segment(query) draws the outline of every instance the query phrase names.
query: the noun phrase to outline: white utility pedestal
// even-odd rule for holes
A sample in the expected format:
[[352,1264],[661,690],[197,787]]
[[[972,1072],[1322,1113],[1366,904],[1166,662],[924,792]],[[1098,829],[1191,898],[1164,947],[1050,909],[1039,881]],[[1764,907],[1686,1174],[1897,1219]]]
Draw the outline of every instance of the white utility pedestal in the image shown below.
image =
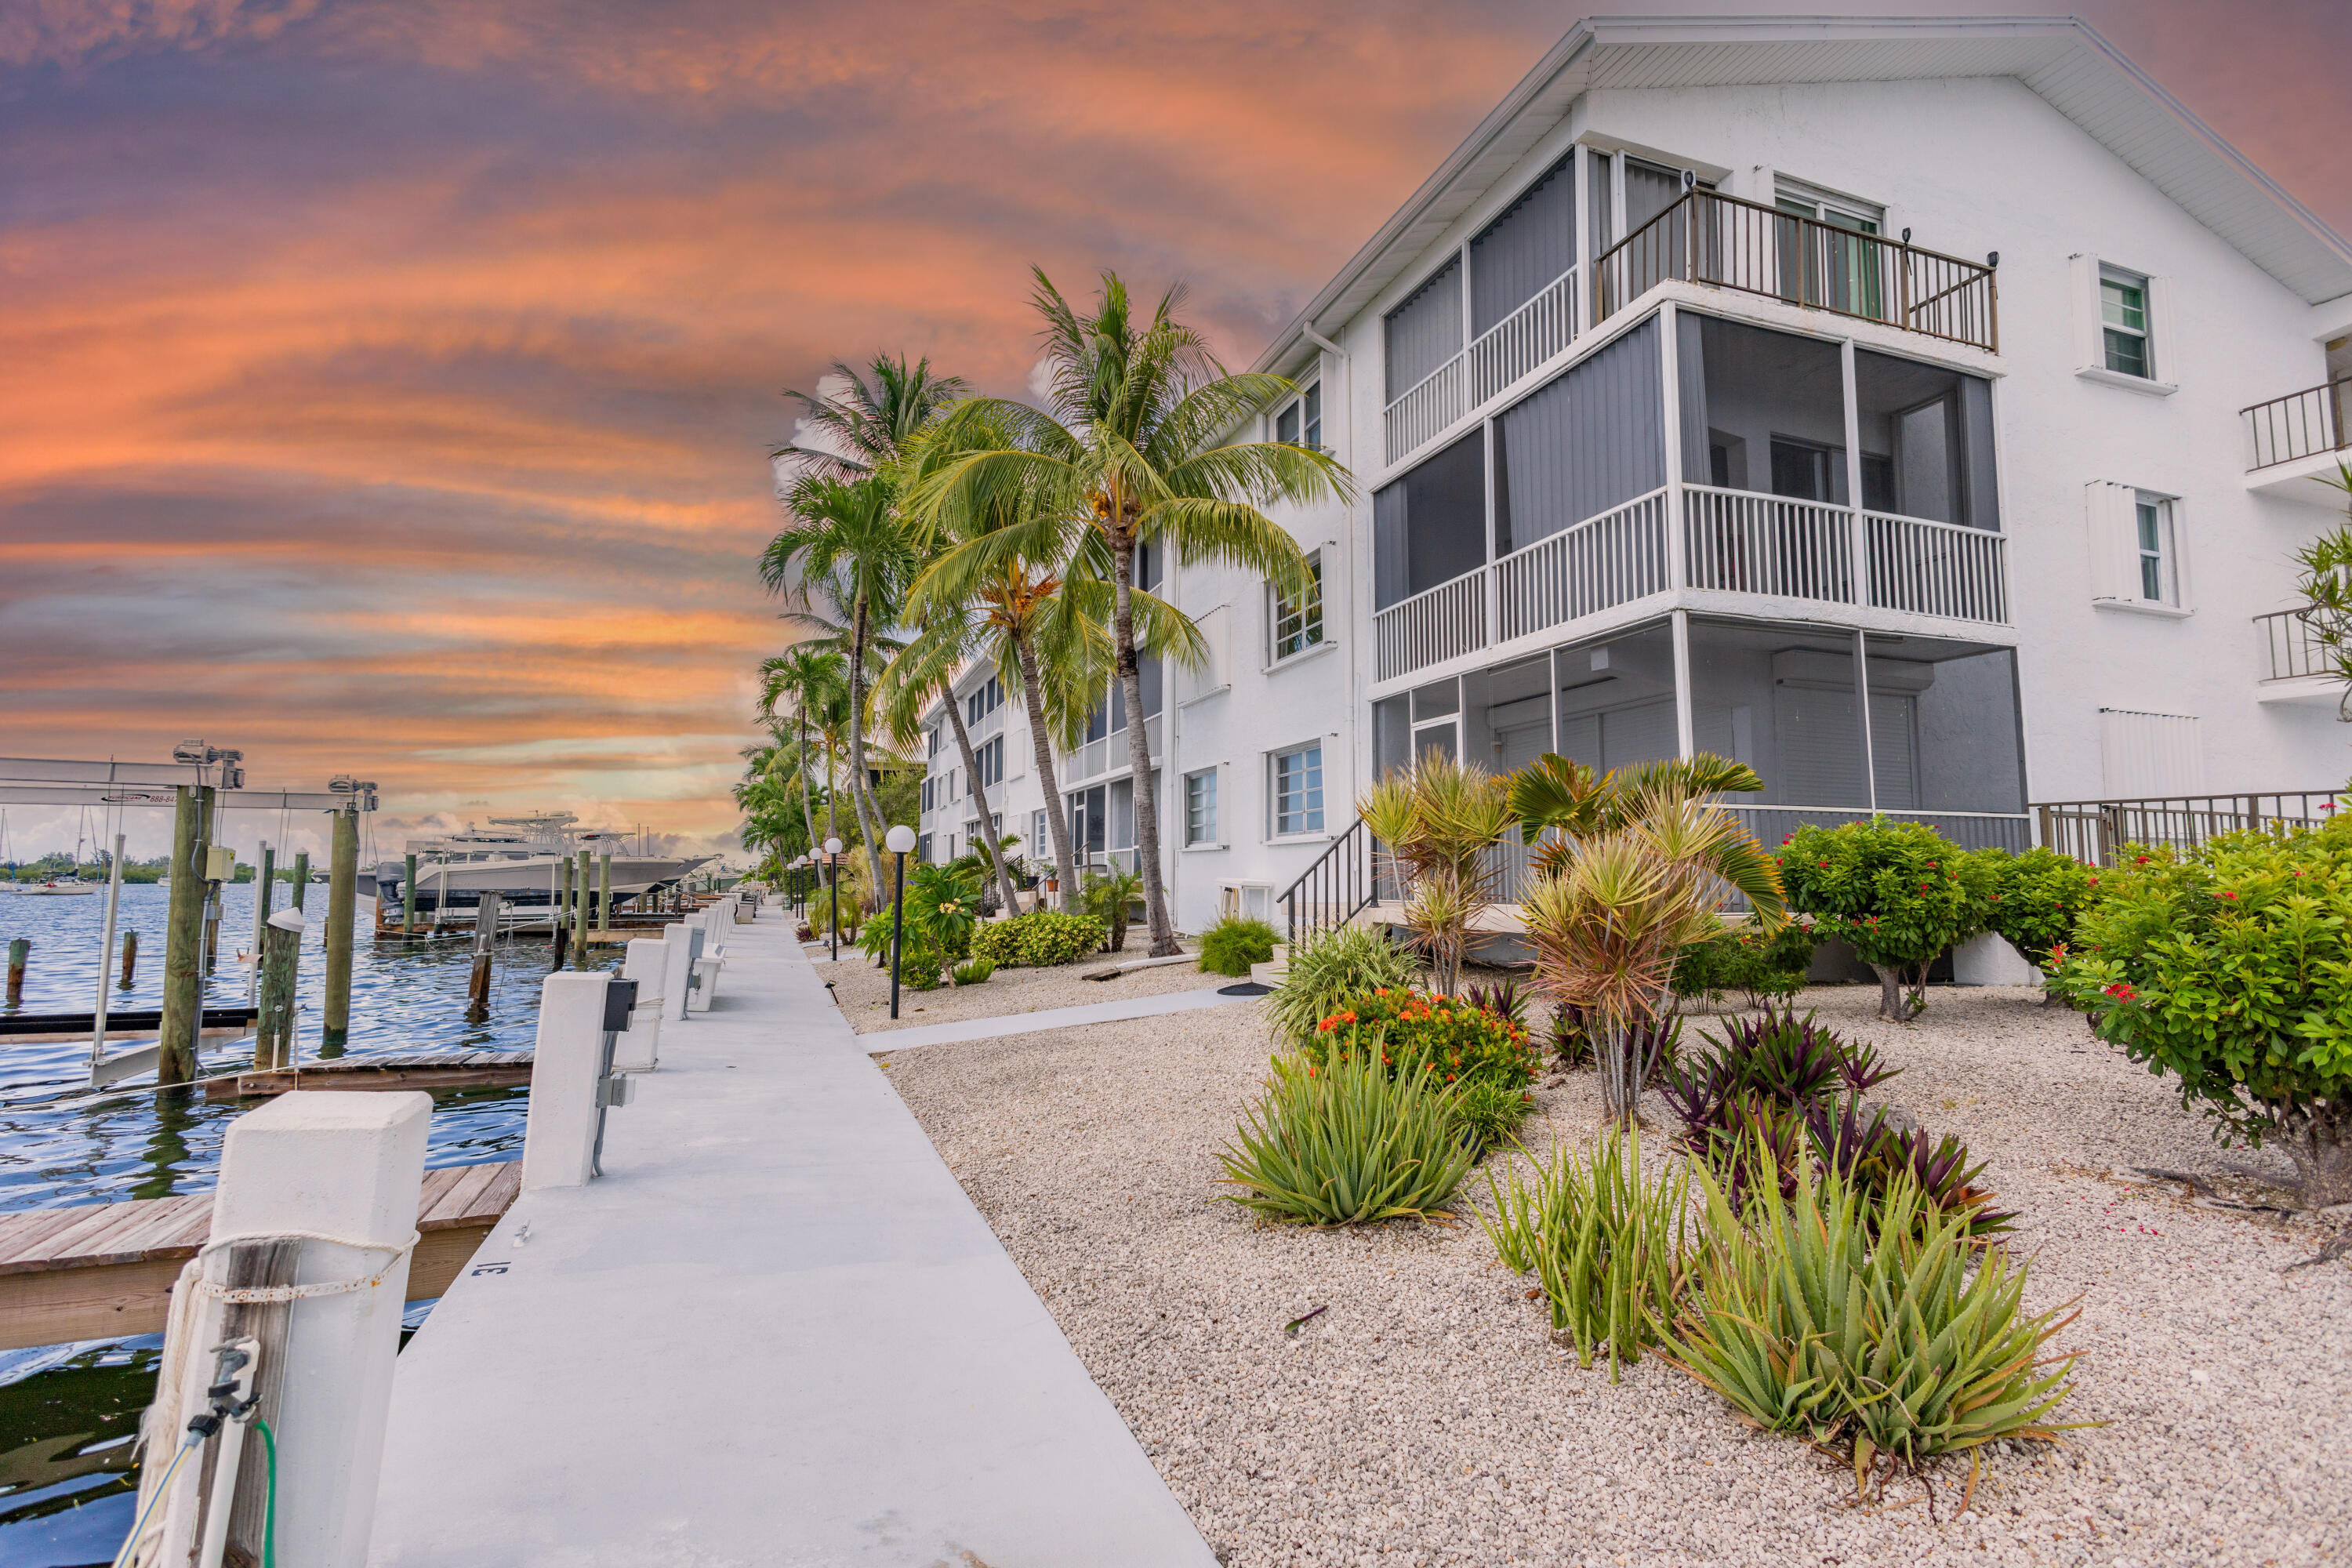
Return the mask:
[[685,1013],[698,929],[688,920],[670,924],[665,935],[666,949],[660,990],[664,1019],[683,1019]]
[[604,1076],[604,1026],[607,976],[600,973],[558,973],[544,979],[535,1043],[521,1177],[521,1190],[584,1184],[591,1179]]
[[658,1066],[659,1030],[662,1017],[662,988],[668,945],[660,939],[641,939],[628,941],[620,978],[638,983],[637,1000],[630,1014],[628,1028],[616,1044],[614,1071],[654,1071]]

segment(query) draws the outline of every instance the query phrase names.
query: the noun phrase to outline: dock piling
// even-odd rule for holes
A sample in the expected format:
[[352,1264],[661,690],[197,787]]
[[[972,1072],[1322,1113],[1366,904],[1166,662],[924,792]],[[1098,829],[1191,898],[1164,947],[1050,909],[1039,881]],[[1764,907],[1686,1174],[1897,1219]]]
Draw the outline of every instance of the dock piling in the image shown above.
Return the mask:
[[29,939],[19,937],[11,940],[8,946],[8,964],[6,988],[6,1004],[12,1007],[21,1005],[25,977],[31,945]]
[[210,786],[178,785],[176,795],[167,915],[164,983],[159,1032],[158,1084],[185,1083],[196,1075],[196,1043],[202,989],[202,923],[206,890],[202,828]]
[[415,921],[417,866],[417,855],[409,852],[404,858],[404,871],[402,884],[403,897],[402,931],[404,938],[413,932]]
[[582,847],[576,855],[577,893],[574,909],[575,967],[585,972],[593,967],[591,945],[587,939],[593,911],[593,883],[592,876],[592,851]]
[[487,1021],[496,934],[499,927],[502,895],[495,890],[485,890],[479,898],[472,944],[472,965],[468,990],[467,1022],[478,1024]]
[[257,1000],[255,1067],[274,1069],[292,1066],[295,1005],[300,947],[306,921],[301,911],[290,909],[276,912],[268,923],[257,962],[260,982]]
[[255,925],[252,942],[248,999],[257,1001],[260,970],[267,919],[272,911],[274,889],[275,848],[268,840],[262,840],[259,848],[255,910]]
[[129,991],[134,988],[136,961],[138,954],[138,931],[134,929],[124,933],[120,979],[117,989]]
[[359,846],[358,814],[356,806],[332,813],[331,865],[325,941],[325,959],[320,1055],[340,1056],[348,1038]]
[[600,932],[609,933],[611,927],[611,853],[607,851],[600,854],[598,860],[598,914],[597,926]]
[[289,906],[299,910],[306,908],[306,893],[309,883],[309,853],[305,851],[296,855],[294,866],[294,877]]

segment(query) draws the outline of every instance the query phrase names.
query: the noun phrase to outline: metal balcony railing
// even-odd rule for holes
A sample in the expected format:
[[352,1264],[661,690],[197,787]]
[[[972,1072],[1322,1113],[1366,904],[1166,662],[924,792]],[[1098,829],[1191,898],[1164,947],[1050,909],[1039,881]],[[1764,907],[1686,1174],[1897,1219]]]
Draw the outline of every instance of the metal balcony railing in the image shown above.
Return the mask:
[[2352,448],[2352,378],[2341,378],[2242,409],[2251,443],[2251,471],[2304,458]]
[[2286,610],[2252,617],[2263,637],[2265,650],[2261,680],[2271,681],[2336,674],[2338,667],[2336,655],[2300,610]]
[[1664,280],[1682,280],[1747,292],[1999,353],[1993,267],[1711,192],[1694,189],[1602,255],[1593,267],[1591,321],[1601,323]]
[[2338,789],[2046,803],[2032,805],[2041,844],[2087,862],[2110,866],[2123,845],[2168,846],[2185,850],[2222,834],[2257,829],[2318,827],[2352,805],[2352,797]]

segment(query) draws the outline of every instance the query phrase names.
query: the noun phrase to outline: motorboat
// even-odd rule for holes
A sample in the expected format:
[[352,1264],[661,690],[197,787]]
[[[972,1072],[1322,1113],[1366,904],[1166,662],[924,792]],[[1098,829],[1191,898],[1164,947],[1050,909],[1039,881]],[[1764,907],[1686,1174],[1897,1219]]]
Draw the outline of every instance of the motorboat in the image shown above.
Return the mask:
[[380,901],[406,903],[407,855],[416,857],[416,910],[476,908],[484,893],[496,891],[509,907],[549,904],[561,888],[563,864],[587,850],[593,868],[609,859],[614,905],[672,886],[718,858],[711,856],[690,858],[653,853],[638,836],[614,830],[580,828],[572,813],[562,812],[489,819],[481,826],[469,822],[463,832],[405,842],[403,858],[382,860],[373,869],[374,895]]
[[100,890],[100,885],[88,883],[47,881],[41,883],[19,883],[12,884],[17,896],[25,897],[40,896],[85,896],[94,894]]

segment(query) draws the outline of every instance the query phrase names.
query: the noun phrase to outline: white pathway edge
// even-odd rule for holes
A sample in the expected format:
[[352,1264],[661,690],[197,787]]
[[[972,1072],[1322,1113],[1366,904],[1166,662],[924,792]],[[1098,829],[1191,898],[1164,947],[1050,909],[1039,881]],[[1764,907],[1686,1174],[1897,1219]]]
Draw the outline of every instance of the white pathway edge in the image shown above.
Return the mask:
[[974,1019],[898,1030],[872,1032],[856,1037],[869,1054],[879,1055],[908,1048],[990,1038],[1153,1016],[1207,1007],[1241,1004],[1256,998],[1220,995],[1213,987],[1112,1002]]
[[666,1568],[994,1565],[1004,1568],[1214,1568],[1215,1558],[844,1018],[772,910],[730,942],[728,984],[710,1011],[664,1027],[661,1070],[638,1080],[636,1102],[611,1114],[600,1181],[524,1194],[399,1360],[371,1563],[376,1568]]

